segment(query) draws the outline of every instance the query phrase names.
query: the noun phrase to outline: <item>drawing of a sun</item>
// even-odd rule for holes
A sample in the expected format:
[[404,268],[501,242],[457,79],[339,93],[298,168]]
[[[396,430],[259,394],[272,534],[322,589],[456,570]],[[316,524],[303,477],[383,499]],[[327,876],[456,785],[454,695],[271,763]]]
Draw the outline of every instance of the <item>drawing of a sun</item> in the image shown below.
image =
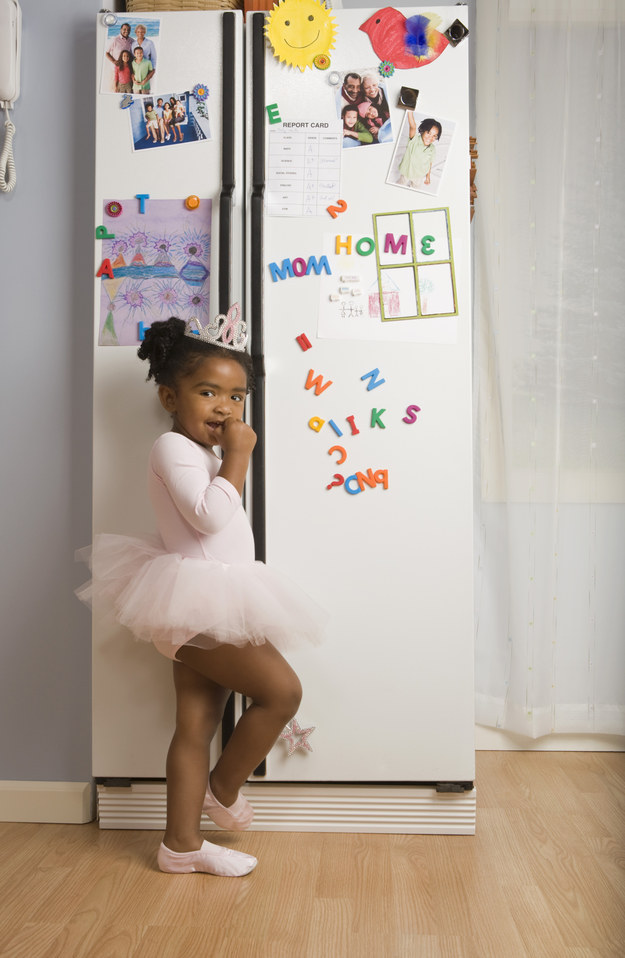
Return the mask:
[[265,32],[277,57],[288,65],[298,67],[303,72],[307,66],[312,68],[314,57],[326,53],[333,47],[336,34],[336,26],[335,21],[321,0],[280,0],[274,6],[266,21]]

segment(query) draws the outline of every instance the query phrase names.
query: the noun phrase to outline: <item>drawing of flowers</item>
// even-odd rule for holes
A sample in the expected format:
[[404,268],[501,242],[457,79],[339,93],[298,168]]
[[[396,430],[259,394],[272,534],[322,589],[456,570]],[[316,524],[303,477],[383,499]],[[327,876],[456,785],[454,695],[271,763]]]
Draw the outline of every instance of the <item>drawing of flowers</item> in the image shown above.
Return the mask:
[[120,290],[113,306],[115,311],[116,325],[119,335],[119,327],[132,325],[148,317],[152,308],[151,298],[143,288],[145,284],[140,280],[127,282]]
[[170,262],[175,246],[174,240],[164,234],[156,234],[150,238],[150,246],[156,251],[157,257],[157,262]]
[[180,308],[188,319],[194,316],[200,318],[208,315],[210,303],[210,297],[207,289],[202,288],[184,292],[180,298]]
[[185,255],[196,261],[208,262],[210,251],[210,240],[208,234],[192,229],[186,229],[179,240],[181,250]]
[[177,283],[165,280],[166,281],[155,282],[152,289],[152,294],[156,308],[163,314],[173,315],[179,306],[181,291]]

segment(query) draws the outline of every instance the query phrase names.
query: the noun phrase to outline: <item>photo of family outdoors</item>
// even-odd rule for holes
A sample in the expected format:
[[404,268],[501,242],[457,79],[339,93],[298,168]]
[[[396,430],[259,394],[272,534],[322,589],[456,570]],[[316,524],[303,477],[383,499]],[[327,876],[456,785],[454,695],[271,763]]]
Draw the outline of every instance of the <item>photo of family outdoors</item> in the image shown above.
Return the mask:
[[129,18],[122,23],[110,26],[104,55],[100,93],[129,93],[142,96],[149,95],[154,87],[158,56],[158,44],[160,32],[160,20],[143,18],[140,22],[137,18]]

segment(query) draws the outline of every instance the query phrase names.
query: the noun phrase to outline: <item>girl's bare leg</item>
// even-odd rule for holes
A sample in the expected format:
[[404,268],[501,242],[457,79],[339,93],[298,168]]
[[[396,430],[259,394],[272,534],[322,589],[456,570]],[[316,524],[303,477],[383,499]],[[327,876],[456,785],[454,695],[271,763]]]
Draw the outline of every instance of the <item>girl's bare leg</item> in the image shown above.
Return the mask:
[[[236,801],[239,790],[252,772],[265,757],[286,725],[297,712],[302,692],[298,677],[278,651],[270,643],[257,646],[247,645],[240,648],[226,644],[210,651],[186,645],[178,651],[178,657],[184,665],[223,689],[238,691],[251,700],[251,704],[242,715],[211,775],[211,789],[216,799],[227,808]],[[207,767],[206,762],[196,774],[197,781],[194,785],[193,814],[197,813],[198,826],[207,778]]]
[[169,748],[166,767],[167,783],[167,826],[163,843],[173,852],[184,852],[198,849],[202,844],[200,829],[200,820],[209,772],[209,753],[210,743],[221,720],[229,692],[198,672],[176,660],[173,665],[176,694],[176,729]]

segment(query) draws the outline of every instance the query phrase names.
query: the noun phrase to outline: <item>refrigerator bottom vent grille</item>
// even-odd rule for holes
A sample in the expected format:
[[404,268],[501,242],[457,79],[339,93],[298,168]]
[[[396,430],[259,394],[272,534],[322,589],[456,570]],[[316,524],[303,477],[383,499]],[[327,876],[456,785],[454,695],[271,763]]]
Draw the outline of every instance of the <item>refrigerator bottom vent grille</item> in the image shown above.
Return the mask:
[[[475,833],[476,815],[476,790],[460,793],[437,793],[435,789],[427,787],[393,786],[260,785],[248,785],[242,790],[255,808],[255,818],[251,830],[261,831],[330,832],[469,835]],[[122,788],[98,786],[98,814],[100,829],[165,829],[166,787],[164,783],[134,783],[129,787]],[[206,830],[216,828],[210,820],[203,817],[201,826]]]

